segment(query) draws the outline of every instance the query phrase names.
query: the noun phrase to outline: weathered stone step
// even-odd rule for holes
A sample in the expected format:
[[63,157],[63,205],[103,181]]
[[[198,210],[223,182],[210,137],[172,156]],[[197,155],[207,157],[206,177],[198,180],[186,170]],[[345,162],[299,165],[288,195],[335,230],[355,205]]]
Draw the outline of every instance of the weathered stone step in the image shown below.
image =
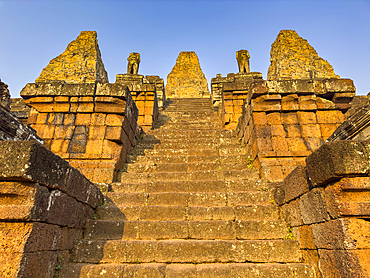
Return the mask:
[[267,191],[246,191],[242,192],[233,192],[229,193],[223,192],[216,192],[208,193],[210,192],[195,193],[173,192],[150,193],[144,192],[127,193],[121,192],[110,192],[106,193],[105,198],[106,202],[109,204],[113,203],[118,206],[185,206],[183,207],[192,206],[214,207],[227,206],[250,205],[266,205],[271,203],[271,194]]
[[[216,156],[243,155],[247,155],[248,153],[246,148],[234,148],[229,145],[221,147],[213,146],[208,147],[198,148],[190,146],[186,148],[181,149],[165,148],[157,148],[153,149],[147,148],[140,148],[140,146],[135,147],[130,154],[135,155],[158,156],[180,155],[191,156]],[[159,144],[154,146],[160,146]]]
[[137,240],[152,240],[183,239],[214,240],[218,239],[225,240],[231,239],[250,240],[282,239],[289,235],[288,229],[285,221],[281,220],[241,220],[233,221],[211,220],[205,220],[201,221],[197,220],[185,221],[136,221],[114,220],[91,220],[87,222],[84,232],[84,239],[99,240],[97,239],[116,240],[124,239]]
[[172,131],[163,132],[158,129],[154,129],[156,130],[152,130],[148,131],[151,136],[154,136],[160,140],[162,140],[169,137],[170,138],[181,138],[185,139],[208,138],[210,137],[214,139],[221,138],[235,138],[235,131],[233,130],[227,131],[223,129],[211,129],[207,130],[207,133],[205,130],[201,131],[190,132],[186,130],[176,129],[170,130]]
[[82,240],[76,244],[72,253],[71,261],[77,263],[149,263],[153,262],[166,263],[213,263],[220,262],[227,263],[232,262],[281,263],[298,262],[302,259],[299,244],[296,240],[126,240]]
[[63,266],[59,274],[59,278],[78,278],[97,277],[114,278],[118,277],[122,278],[135,277],[162,278],[187,278],[191,277],[206,278],[278,278],[282,277],[297,278],[315,278],[316,274],[313,266],[305,264],[291,263],[282,264],[270,263],[252,264],[254,263],[226,263],[196,264],[174,264],[152,263],[144,264],[71,264]]
[[138,144],[152,144],[171,143],[184,142],[185,139],[187,143],[192,144],[206,143],[223,144],[228,144],[239,145],[240,147],[240,143],[239,139],[235,138],[220,138],[216,137],[192,138],[188,138],[186,139],[182,137],[176,137],[172,138],[167,136],[165,137],[157,137],[153,135],[145,135],[144,138],[138,141]]
[[142,163],[126,164],[126,171],[129,173],[144,173],[175,172],[189,172],[193,171],[214,170],[221,170],[225,169],[230,170],[239,170],[248,169],[248,165],[246,163],[242,164],[229,163],[213,162],[199,162],[195,163]]
[[205,123],[193,123],[177,122],[173,122],[169,121],[167,124],[160,127],[159,130],[171,130],[175,128],[178,129],[207,129],[211,128],[216,129],[222,128],[222,126],[220,122],[219,121],[215,121],[213,122],[209,121]]
[[173,155],[151,156],[146,156],[144,150],[142,155],[138,154],[139,155],[130,154],[127,158],[127,162],[130,163],[136,162],[141,163],[153,163],[157,164],[162,163],[189,163],[210,162],[214,162],[216,161],[222,164],[226,163],[243,164],[251,165],[245,155],[237,155],[221,156],[215,155],[215,156],[187,155]]
[[206,192],[211,193],[222,192],[233,193],[231,192],[254,191],[269,191],[274,185],[261,180],[257,180],[251,179],[252,180],[232,181],[217,181],[211,180],[201,181],[203,180],[195,181],[171,181],[145,182],[133,183],[129,181],[125,183],[115,183],[111,184],[112,192],[138,193],[141,192],[153,193],[166,192],[202,193]]
[[159,220],[163,221],[192,220],[223,220],[227,221],[242,220],[274,220],[279,219],[280,215],[279,208],[275,205],[270,204],[266,205],[257,205],[213,207],[204,207],[191,206],[187,207],[179,206],[128,206],[118,206],[112,203],[99,207],[96,212],[96,218],[104,220]]
[[122,172],[120,176],[120,182],[138,182],[161,181],[185,181],[208,180],[219,180],[223,181],[236,180],[259,179],[259,174],[254,169],[232,170],[224,170],[210,170],[187,172],[171,172],[149,173],[132,173]]
[[153,149],[157,150],[164,149],[177,149],[175,150],[184,149],[206,149],[204,150],[213,149],[246,149],[242,147],[241,148],[240,144],[224,143],[206,142],[208,141],[202,142],[201,141],[197,142],[184,140],[183,141],[171,142],[162,142],[159,144],[152,144],[142,143],[140,140],[139,143],[134,147],[137,149],[142,149],[140,148],[149,149]]

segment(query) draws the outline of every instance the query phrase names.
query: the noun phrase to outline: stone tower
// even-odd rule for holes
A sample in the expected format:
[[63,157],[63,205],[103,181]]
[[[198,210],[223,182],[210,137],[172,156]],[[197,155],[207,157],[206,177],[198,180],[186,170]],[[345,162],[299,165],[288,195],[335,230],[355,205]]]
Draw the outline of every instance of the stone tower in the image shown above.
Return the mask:
[[178,57],[175,65],[170,73],[167,77],[167,84],[165,89],[167,97],[193,98],[204,97],[210,97],[209,91],[206,78],[200,67],[199,61],[197,56],[195,52],[181,52]]
[[271,56],[271,63],[268,72],[267,79],[270,80],[295,79],[320,78],[339,78],[339,76],[335,74],[332,66],[325,60],[318,56],[318,55],[314,48],[304,39],[299,36],[295,30],[281,30],[272,46],[270,54]]
[[58,81],[63,81],[67,83],[92,83],[96,82],[107,83],[108,79],[107,73],[104,66],[98,44],[97,37],[97,33],[94,31],[82,31],[78,37],[68,45],[66,49],[62,54],[51,60],[47,66],[36,80],[36,83],[40,83]]

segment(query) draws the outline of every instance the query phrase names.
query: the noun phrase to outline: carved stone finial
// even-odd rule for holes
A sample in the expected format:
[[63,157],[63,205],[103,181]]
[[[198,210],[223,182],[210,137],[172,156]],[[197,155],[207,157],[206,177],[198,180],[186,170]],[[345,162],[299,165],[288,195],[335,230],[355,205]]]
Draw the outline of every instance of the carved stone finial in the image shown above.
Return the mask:
[[127,74],[138,74],[139,65],[140,61],[140,54],[138,53],[132,52],[134,53],[130,53],[129,57],[127,59],[128,61]]
[[236,52],[236,57],[238,64],[239,69],[239,73],[248,73],[250,72],[249,61],[250,56],[248,51],[246,50],[240,50]]

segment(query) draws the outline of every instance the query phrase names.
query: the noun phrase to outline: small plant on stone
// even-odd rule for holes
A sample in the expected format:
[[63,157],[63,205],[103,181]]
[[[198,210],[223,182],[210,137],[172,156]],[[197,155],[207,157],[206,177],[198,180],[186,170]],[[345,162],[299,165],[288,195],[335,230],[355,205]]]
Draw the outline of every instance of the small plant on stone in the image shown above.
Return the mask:
[[104,207],[108,205],[107,201],[104,199],[100,204],[100,206]]
[[64,259],[62,255],[58,255],[57,260],[57,262],[55,268],[55,278],[59,278],[60,277],[60,273],[59,272],[62,268],[62,264]]
[[253,168],[253,164],[254,160],[252,158],[248,158],[247,161],[247,168],[252,169]]
[[293,234],[292,230],[290,226],[288,226],[288,234],[285,238],[284,236],[284,239],[289,239],[296,240],[296,239]]

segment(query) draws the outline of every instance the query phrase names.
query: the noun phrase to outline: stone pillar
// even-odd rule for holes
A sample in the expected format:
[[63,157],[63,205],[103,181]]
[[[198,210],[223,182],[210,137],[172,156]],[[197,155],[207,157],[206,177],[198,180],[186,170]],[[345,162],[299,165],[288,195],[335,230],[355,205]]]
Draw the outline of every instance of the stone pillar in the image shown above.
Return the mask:
[[40,84],[27,84],[20,94],[25,99],[25,103],[32,108],[27,122],[36,130],[38,135],[44,140],[46,147],[69,162],[91,180],[95,182],[110,182],[115,181],[118,171],[126,159],[127,154],[135,143],[137,135],[137,128],[138,110],[126,86],[117,84],[102,83],[92,84],[38,83]]

